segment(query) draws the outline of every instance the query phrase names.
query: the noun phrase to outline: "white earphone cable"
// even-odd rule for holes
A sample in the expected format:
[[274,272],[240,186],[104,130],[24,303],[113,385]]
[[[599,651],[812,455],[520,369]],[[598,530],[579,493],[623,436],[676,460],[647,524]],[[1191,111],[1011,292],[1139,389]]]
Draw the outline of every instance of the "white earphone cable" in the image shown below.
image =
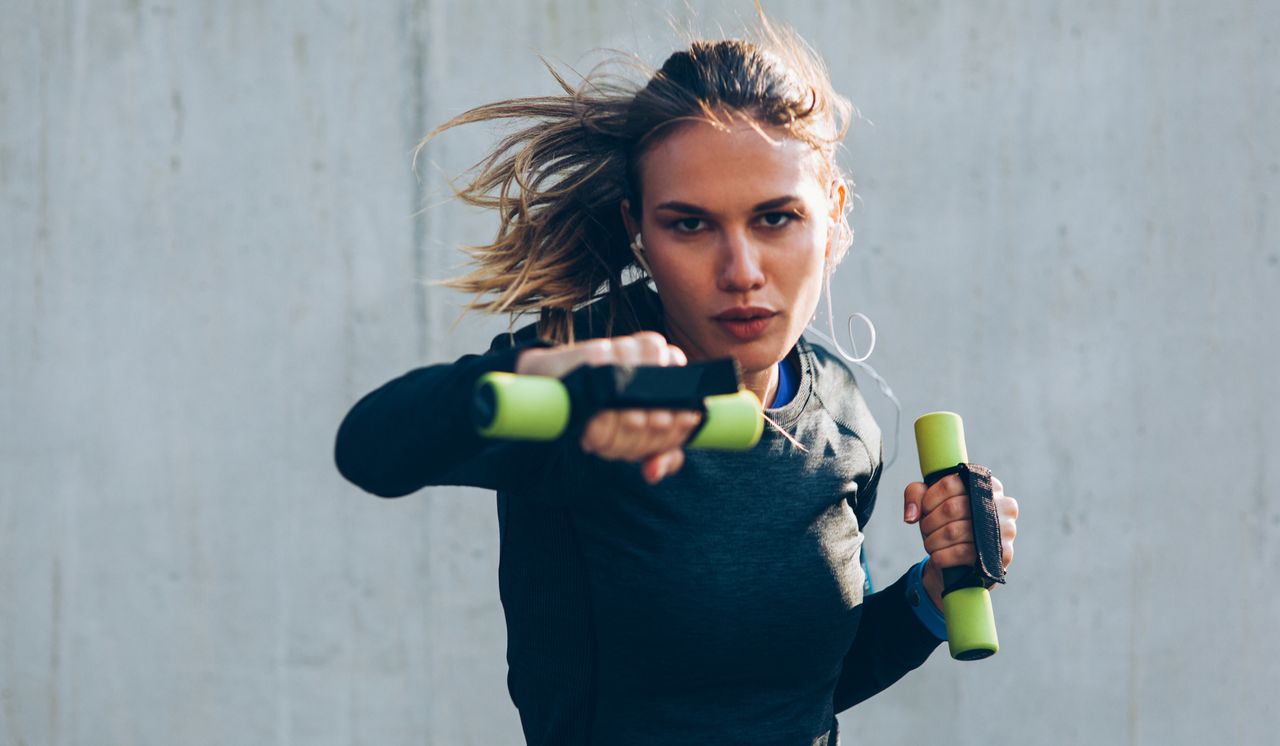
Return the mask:
[[[885,459],[885,468],[891,466],[896,460],[899,448],[902,408],[900,403],[888,383],[871,365],[866,362],[874,350],[876,339],[876,333],[874,325],[866,315],[859,312],[852,313],[848,319],[847,332],[854,355],[847,353],[835,337],[830,280],[832,272],[824,267],[824,289],[829,335],[809,325],[808,330],[817,336],[833,345],[837,353],[845,360],[863,369],[876,383],[879,389],[893,404],[895,412],[893,436],[891,442],[892,446]],[[870,332],[870,345],[865,355],[857,356],[857,346],[853,333],[853,321],[855,317],[860,318],[867,326]]]

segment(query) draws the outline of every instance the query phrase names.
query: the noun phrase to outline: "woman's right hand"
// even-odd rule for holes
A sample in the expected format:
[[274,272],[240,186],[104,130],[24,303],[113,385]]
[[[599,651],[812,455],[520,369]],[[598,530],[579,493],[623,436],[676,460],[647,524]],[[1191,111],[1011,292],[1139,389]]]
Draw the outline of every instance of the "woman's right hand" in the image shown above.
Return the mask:
[[[701,420],[701,413],[689,410],[652,409],[603,410],[588,421],[580,441],[581,449],[605,459],[642,462],[642,474],[651,485],[679,470],[684,462],[683,445]],[[589,339],[577,344],[545,348],[530,348],[518,356],[515,374],[561,377],[582,365],[681,366],[688,364],[685,354],[656,332],[646,331],[623,337]]]

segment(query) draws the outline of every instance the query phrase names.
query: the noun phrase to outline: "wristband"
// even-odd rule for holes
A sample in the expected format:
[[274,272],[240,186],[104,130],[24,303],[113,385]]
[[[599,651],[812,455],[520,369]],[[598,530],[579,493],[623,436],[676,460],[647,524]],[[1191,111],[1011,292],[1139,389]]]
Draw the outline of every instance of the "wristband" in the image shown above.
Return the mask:
[[929,558],[927,555],[924,560],[913,566],[908,573],[906,588],[907,600],[916,616],[931,633],[940,640],[944,641],[948,639],[945,616],[934,604],[923,582],[923,572]]

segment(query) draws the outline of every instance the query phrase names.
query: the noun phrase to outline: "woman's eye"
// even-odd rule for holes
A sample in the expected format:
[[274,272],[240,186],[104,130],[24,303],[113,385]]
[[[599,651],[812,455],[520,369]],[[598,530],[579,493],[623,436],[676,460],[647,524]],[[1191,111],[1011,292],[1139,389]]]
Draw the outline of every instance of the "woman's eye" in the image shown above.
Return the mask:
[[761,215],[761,220],[764,225],[771,228],[780,228],[784,226],[792,220],[794,216],[788,213],[778,212],[772,212]]
[[687,218],[676,221],[673,225],[678,232],[690,233],[695,232],[702,228],[704,221],[700,218]]

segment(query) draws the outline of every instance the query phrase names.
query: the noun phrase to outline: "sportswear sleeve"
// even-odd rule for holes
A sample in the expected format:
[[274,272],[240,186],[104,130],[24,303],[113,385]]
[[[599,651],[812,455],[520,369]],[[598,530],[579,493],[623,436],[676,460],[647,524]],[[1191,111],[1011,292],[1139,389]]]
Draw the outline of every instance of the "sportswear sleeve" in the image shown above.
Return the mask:
[[892,585],[864,599],[858,630],[843,663],[843,669],[834,692],[834,711],[838,713],[882,691],[922,664],[941,642],[919,619],[907,600],[908,574]]
[[471,422],[472,391],[479,376],[491,371],[514,371],[517,356],[528,344],[512,346],[509,335],[500,335],[485,355],[466,355],[454,362],[413,369],[364,396],[350,409],[338,429],[334,451],[337,468],[344,477],[366,491],[386,498],[406,495],[430,485],[461,485],[501,490],[514,485],[528,486],[560,451],[555,444],[512,443],[487,440],[476,434]]

